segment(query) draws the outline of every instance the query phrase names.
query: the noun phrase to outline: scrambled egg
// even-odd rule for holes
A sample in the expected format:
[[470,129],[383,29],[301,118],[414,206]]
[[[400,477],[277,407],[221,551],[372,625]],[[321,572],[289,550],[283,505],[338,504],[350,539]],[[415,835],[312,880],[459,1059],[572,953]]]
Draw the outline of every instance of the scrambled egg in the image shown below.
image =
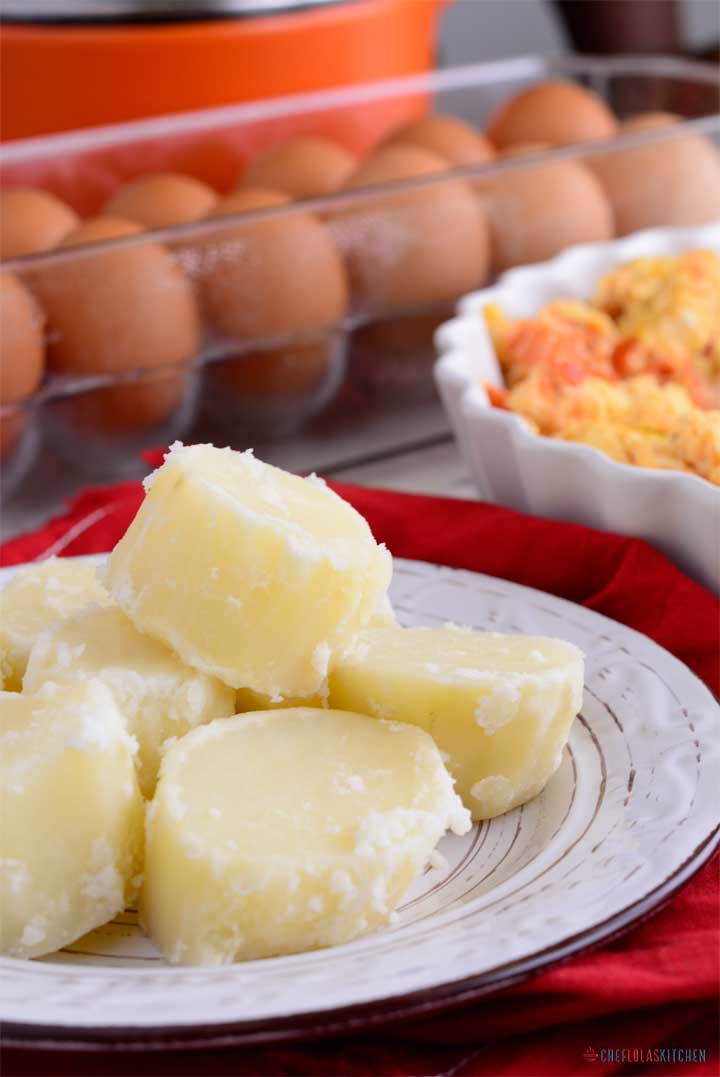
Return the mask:
[[620,462],[655,468],[668,468],[694,473],[720,486],[720,380],[720,258],[711,251],[691,251],[675,257],[642,258],[619,267],[602,278],[590,303],[565,298],[548,303],[534,318],[510,321],[498,307],[486,307],[486,318],[509,388],[497,402],[525,417],[540,434],[595,446]]

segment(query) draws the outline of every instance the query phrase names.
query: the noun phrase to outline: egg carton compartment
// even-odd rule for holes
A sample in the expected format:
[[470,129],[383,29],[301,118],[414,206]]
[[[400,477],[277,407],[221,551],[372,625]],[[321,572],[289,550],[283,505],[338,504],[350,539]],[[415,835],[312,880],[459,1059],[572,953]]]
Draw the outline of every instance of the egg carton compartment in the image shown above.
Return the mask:
[[202,371],[202,409],[206,427],[213,432],[213,436],[223,435],[238,447],[245,447],[259,437],[283,440],[290,438],[303,429],[313,417],[327,408],[335,398],[345,378],[347,346],[347,331],[341,326],[295,334],[268,342],[232,346],[217,357],[210,356]]
[[0,497],[4,502],[15,493],[23,480],[37,462],[41,440],[36,407],[32,402],[0,406]]
[[435,399],[433,372],[435,357],[433,341],[435,331],[453,314],[453,304],[441,303],[427,309],[375,318],[355,328],[350,335],[347,382],[368,407],[397,404],[400,399],[410,406],[416,403],[429,402]]
[[182,363],[158,370],[135,372],[109,379],[89,379],[85,385],[71,385],[47,394],[41,407],[44,444],[56,455],[91,476],[119,478],[134,475],[139,454],[147,447],[165,445],[187,434],[196,420],[199,397],[200,371],[194,363]]
[[[434,329],[448,317],[458,296],[488,284],[507,267],[546,259],[572,244],[605,240],[647,224],[701,223],[714,213],[720,187],[702,177],[717,175],[720,128],[716,71],[710,66],[671,58],[523,58],[374,84],[10,143],[0,166],[2,187],[31,186],[54,193],[83,219],[98,214],[126,182],[152,172],[174,171],[210,186],[212,200],[227,196],[244,168],[266,149],[298,136],[333,139],[346,155],[366,159],[345,190],[301,200],[237,192],[207,219],[144,232],[130,223],[89,220],[57,250],[5,261],[1,272],[18,280],[36,305],[44,333],[45,377],[4,428],[2,456],[4,498],[20,487],[34,468],[47,468],[48,455],[66,460],[78,486],[84,476],[109,479],[137,473],[140,450],[180,438],[254,447],[269,459],[300,470],[348,466],[450,434],[432,379]],[[415,174],[367,155],[398,125],[431,114],[451,115],[482,130],[503,102],[527,87],[551,79],[571,80],[592,91],[622,119],[640,112],[673,112],[680,121],[657,120],[622,130],[615,137],[550,148],[536,144],[439,171],[413,149]]]

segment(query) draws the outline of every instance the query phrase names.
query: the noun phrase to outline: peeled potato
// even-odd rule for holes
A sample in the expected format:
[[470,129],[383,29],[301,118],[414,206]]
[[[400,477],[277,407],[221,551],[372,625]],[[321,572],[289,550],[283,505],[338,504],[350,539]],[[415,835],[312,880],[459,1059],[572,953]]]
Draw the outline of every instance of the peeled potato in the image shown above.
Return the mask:
[[345,943],[387,922],[402,896],[448,827],[462,834],[471,826],[433,741],[420,730],[355,714],[301,708],[240,715],[193,731],[169,750],[163,761],[156,796],[149,813],[146,868],[140,906],[142,923],[165,957],[174,964],[217,965]]
[[41,632],[56,620],[66,617],[90,604],[110,605],[111,598],[97,577],[95,565],[88,558],[50,558],[21,570],[0,591],[0,669],[6,689],[20,691],[30,651]]
[[387,550],[376,543],[364,518],[316,478],[302,479],[261,462],[252,455],[206,445],[174,446],[162,466],[146,482],[146,498],[133,522],[110,556],[109,579],[112,594],[138,628],[174,649],[188,665],[218,677],[234,688],[250,688],[277,698],[312,695],[322,687],[329,663],[349,646],[370,617],[390,582],[391,564]]
[[58,949],[111,919],[137,891],[143,841],[143,809],[133,763],[133,745],[108,689],[96,682],[63,686],[49,685],[35,696],[0,692],[0,800],[3,824],[0,828],[0,854],[4,871],[0,872],[0,950],[15,957],[36,957]]
[[329,706],[369,714],[378,718],[416,724],[430,734],[443,751],[461,797],[475,819],[492,818],[536,796],[559,765],[570,726],[581,705],[583,685],[583,656],[576,647],[557,639],[472,632],[455,628],[391,628],[366,629],[352,652],[334,666],[329,675]]
[[[241,712],[283,709],[299,707],[307,707],[318,708],[327,706],[327,687],[325,683],[319,692],[311,696],[302,697],[274,699],[266,694],[258,692],[248,688],[240,688],[236,694],[236,711]],[[397,626],[397,620],[389,598],[386,593],[382,597],[368,623],[369,628]]]
[[115,607],[91,606],[51,625],[38,637],[31,651],[23,683],[23,692],[38,692],[47,682],[72,683],[99,680],[108,687],[138,748],[136,759],[141,790],[144,796],[152,797],[162,752],[167,740],[180,737],[196,726],[235,713],[234,691],[217,679],[188,667],[168,647],[138,632],[122,611]]

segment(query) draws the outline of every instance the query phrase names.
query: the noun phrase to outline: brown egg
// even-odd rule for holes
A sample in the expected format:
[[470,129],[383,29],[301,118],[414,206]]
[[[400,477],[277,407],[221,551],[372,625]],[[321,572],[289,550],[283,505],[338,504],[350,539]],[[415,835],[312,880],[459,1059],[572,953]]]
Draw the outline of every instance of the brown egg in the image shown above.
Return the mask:
[[[56,250],[80,247],[141,234],[144,230],[138,223],[123,218],[107,216],[98,216],[84,221],[64,236],[62,240],[56,245]],[[97,258],[100,252],[92,256]],[[97,265],[105,264],[97,261]],[[115,251],[110,254],[119,253]]]
[[[30,291],[13,274],[2,272],[0,279],[0,405],[11,405],[28,397],[40,386],[44,372],[44,349],[43,316]],[[5,456],[12,451],[25,427],[26,419],[23,409],[8,407],[0,416],[0,456]]]
[[[564,160],[545,164],[539,164],[481,181],[478,185],[490,222],[493,239],[493,266],[498,272],[517,265],[545,260],[568,246],[582,242],[607,240],[613,236],[613,218],[609,203],[599,183],[587,167],[575,161]],[[536,152],[544,147],[536,143],[516,149],[504,156],[518,156],[522,153]]]
[[261,153],[249,164],[241,178],[239,186],[243,188],[250,187],[274,190],[288,195],[294,199],[312,198],[330,194],[341,188],[358,165],[354,156],[338,144],[322,138],[299,137],[275,145]]
[[[720,152],[709,140],[697,135],[689,135],[592,158],[587,162],[604,187],[614,210],[617,232],[621,235],[645,228],[663,225],[688,226],[705,223],[720,216]],[[645,113],[625,122],[620,129],[622,134],[667,128],[677,123],[679,118],[667,113]]]
[[[151,240],[137,244],[98,250],[78,251],[75,259],[35,272],[32,281],[45,310],[51,332],[48,365],[57,372],[77,374],[124,372],[176,363],[191,357],[198,344],[198,321],[192,289],[185,274],[164,246]],[[98,217],[86,222],[65,237],[58,249],[67,249],[141,234],[142,229],[132,222],[113,217]]]
[[343,187],[347,190],[354,190],[421,176],[431,176],[448,170],[448,161],[440,155],[419,146],[390,145],[381,147],[372,155],[359,165]]
[[44,324],[42,312],[32,294],[15,275],[3,271],[0,275],[0,359],[0,404],[15,402],[28,396],[36,390],[42,380],[44,369]]
[[[306,404],[308,395],[317,393],[330,373],[336,356],[329,329],[345,316],[348,299],[345,269],[329,229],[314,216],[294,209],[291,214],[229,224],[216,236],[209,235],[197,254],[206,269],[200,271],[200,287],[206,317],[217,334],[247,347],[238,356],[229,345],[228,358],[207,368],[212,387],[245,400],[245,419],[254,401],[269,405],[275,402]],[[284,206],[290,201],[286,194],[248,187],[224,199],[212,210],[211,217]],[[287,335],[289,341],[274,345],[267,340]],[[268,413],[263,407],[255,417],[260,424]]]
[[173,173],[157,173],[141,177],[121,187],[108,202],[103,212],[108,215],[120,217],[137,223],[148,229],[158,229],[195,221],[207,215],[218,198],[217,194],[206,184],[192,177]]
[[612,137],[616,132],[617,124],[614,116],[598,95],[572,82],[548,81],[522,91],[503,104],[490,118],[486,133],[491,142],[499,149],[518,143],[544,142],[550,144],[568,144]]
[[469,124],[452,116],[440,115],[430,115],[402,126],[390,134],[383,142],[382,146],[395,145],[409,145],[421,147],[434,153],[448,161],[450,165],[458,167],[484,163],[493,159],[495,155],[494,148],[487,139]]
[[[185,361],[191,360],[199,347],[199,321],[193,289],[186,275],[166,248],[149,239],[139,244],[106,249],[77,249],[75,257],[33,272],[32,285],[46,313],[48,324],[48,365],[57,373],[83,376],[97,374],[133,375],[140,370],[149,372],[138,380],[76,396],[72,416],[81,425],[97,430],[137,431],[163,422],[180,402],[186,386]],[[136,224],[118,218],[98,217],[85,223],[64,238],[60,248],[66,249],[138,235],[143,231]]]
[[[212,326],[222,335],[245,341],[329,325],[344,317],[347,300],[347,288],[343,265],[328,228],[312,215],[295,210],[289,214],[229,225],[216,235],[207,237],[215,264],[202,277],[200,284],[204,305]],[[230,195],[213,208],[210,218],[287,205],[289,198],[277,192],[249,188]]]
[[[433,303],[455,297],[480,285],[486,278],[489,266],[490,239],[486,219],[478,200],[469,185],[455,178],[444,182],[370,196],[340,213],[332,223],[348,266],[354,299],[359,306],[377,309]],[[447,170],[447,162],[429,151],[415,146],[394,145],[385,147],[363,164],[350,179],[345,189],[357,189],[409,178],[433,177]]]
[[77,226],[79,219],[73,210],[52,194],[31,188],[17,187],[0,191],[0,258],[4,260],[25,255],[46,251],[54,247],[69,231]]

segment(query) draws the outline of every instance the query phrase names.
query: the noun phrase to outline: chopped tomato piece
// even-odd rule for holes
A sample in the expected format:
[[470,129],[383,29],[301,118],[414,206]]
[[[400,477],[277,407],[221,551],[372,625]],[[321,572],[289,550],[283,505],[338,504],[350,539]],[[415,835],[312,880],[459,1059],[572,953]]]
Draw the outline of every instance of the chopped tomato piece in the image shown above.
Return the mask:
[[508,410],[507,399],[507,391],[486,382],[483,385],[489,400],[492,406]]

